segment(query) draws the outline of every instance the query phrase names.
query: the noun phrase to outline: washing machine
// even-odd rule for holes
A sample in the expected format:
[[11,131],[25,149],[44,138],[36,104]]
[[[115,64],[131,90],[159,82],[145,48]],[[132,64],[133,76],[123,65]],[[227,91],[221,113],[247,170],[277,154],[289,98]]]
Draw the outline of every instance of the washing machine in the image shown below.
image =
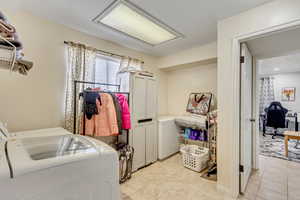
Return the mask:
[[62,135],[73,134],[61,127],[51,128],[41,129],[25,131],[15,132],[8,132],[3,122],[0,121],[0,134],[5,137],[8,138],[21,138],[32,137],[51,136],[58,135]]
[[[94,200],[120,200],[119,171],[119,164],[117,152],[109,146],[102,142],[88,137],[70,134],[61,134],[62,130],[56,129],[51,131],[58,131],[54,135],[48,132],[49,135],[45,134],[49,130],[39,130],[33,133],[27,132],[26,137],[19,135],[8,137],[0,128],[0,181],[1,199],[14,200]],[[36,136],[43,133],[42,137]]]

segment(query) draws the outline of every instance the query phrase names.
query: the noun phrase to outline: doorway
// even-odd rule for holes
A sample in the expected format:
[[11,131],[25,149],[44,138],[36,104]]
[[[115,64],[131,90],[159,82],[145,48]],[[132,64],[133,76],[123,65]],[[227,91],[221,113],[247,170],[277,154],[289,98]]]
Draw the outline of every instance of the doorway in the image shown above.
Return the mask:
[[[241,52],[240,73],[240,174],[240,192],[247,195],[247,191],[251,190],[253,195],[257,195],[261,198],[266,198],[261,190],[269,191],[269,194],[280,196],[281,199],[286,199],[294,194],[288,192],[290,188],[289,180],[294,180],[297,176],[300,180],[300,174],[296,172],[295,168],[300,170],[300,152],[299,155],[299,163],[291,163],[294,159],[293,155],[297,154],[297,148],[293,149],[289,146],[295,147],[299,140],[289,140],[288,155],[286,157],[284,135],[285,131],[298,131],[298,126],[297,113],[300,112],[300,103],[299,107],[296,101],[297,93],[297,84],[300,78],[300,42],[298,38],[300,34],[300,28],[295,28],[261,36],[254,39],[240,40],[241,44],[240,48]],[[294,120],[289,120],[289,125],[284,127],[269,127],[272,123],[267,123],[268,126],[266,131],[266,116],[262,117],[272,102],[279,102],[286,111],[285,118],[291,117]],[[263,99],[261,95],[264,91],[272,96],[271,92],[267,91],[265,85],[273,86],[273,97],[266,102],[262,102]],[[270,147],[270,143],[274,151],[278,150],[282,157],[277,157],[271,154],[268,157],[265,147]],[[271,176],[275,177],[281,174],[279,180],[287,180],[274,185],[277,180],[269,180]],[[259,185],[255,190],[253,184],[258,173],[260,177]],[[243,53],[248,48],[248,55]],[[270,167],[262,167],[261,163]],[[249,94],[251,94],[251,100],[249,100]],[[253,81],[249,81],[250,76]],[[299,72],[299,78],[296,77]],[[252,57],[251,61],[248,59]],[[271,169],[277,169],[272,171]]]

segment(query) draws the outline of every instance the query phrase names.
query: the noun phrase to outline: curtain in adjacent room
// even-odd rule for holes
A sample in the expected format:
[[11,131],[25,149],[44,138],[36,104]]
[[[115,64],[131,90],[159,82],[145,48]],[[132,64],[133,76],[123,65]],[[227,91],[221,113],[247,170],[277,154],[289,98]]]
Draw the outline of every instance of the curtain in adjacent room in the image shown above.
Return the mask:
[[270,103],[274,101],[275,100],[274,89],[274,77],[264,77],[260,79],[260,105],[259,110],[261,114],[264,113],[264,109],[270,105]]
[[[78,101],[79,93],[83,91],[84,87],[88,87],[82,84],[78,84],[76,97],[74,94],[74,80],[93,81],[93,69],[95,68],[96,58],[96,52],[93,48],[89,48],[82,44],[77,44],[72,42],[68,42],[67,57],[68,55],[67,62],[67,78],[66,87],[65,110],[65,128],[73,133],[74,126],[73,128],[74,122],[73,123],[74,111],[74,98],[76,98],[77,103]],[[81,118],[77,117],[78,120],[76,130],[80,129],[79,128],[80,123],[80,119]],[[82,108],[81,109],[80,104],[77,108],[77,112],[80,112]]]

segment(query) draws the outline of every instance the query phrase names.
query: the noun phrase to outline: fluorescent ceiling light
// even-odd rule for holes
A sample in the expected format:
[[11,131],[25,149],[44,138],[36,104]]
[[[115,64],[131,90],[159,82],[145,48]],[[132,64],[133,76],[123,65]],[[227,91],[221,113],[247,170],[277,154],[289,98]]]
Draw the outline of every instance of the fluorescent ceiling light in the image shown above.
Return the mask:
[[274,67],[274,71],[280,71],[280,68],[276,67],[275,69]]
[[122,0],[118,0],[113,3],[102,13],[93,20],[94,21],[102,24],[131,37],[137,39],[154,46],[163,43],[183,36],[171,28],[161,22],[138,7],[127,1]]

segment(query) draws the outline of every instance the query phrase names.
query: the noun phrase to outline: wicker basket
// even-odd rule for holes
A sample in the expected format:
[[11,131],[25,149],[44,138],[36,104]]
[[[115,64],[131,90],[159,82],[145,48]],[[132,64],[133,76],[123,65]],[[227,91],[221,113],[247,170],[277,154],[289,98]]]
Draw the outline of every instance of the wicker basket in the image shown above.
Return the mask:
[[183,165],[187,168],[191,169],[197,172],[200,172],[207,167],[208,162],[209,158],[209,149],[204,147],[202,147],[195,145],[182,145],[180,151],[182,154]]

